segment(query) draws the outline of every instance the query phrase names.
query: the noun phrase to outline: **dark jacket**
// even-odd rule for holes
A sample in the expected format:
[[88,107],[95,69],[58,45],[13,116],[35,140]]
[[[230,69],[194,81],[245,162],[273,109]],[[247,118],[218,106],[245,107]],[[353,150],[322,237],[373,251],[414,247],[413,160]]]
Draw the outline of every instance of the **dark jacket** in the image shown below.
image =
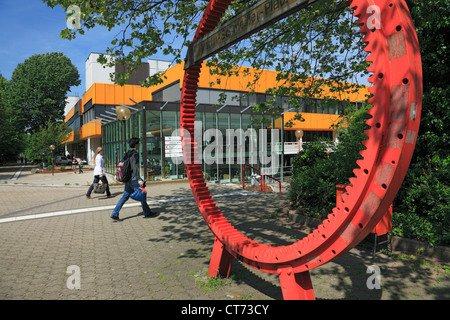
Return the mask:
[[131,180],[139,181],[143,181],[140,176],[139,163],[139,154],[134,148],[130,148],[127,152],[124,157],[124,159],[131,157],[131,161],[130,161],[132,173]]

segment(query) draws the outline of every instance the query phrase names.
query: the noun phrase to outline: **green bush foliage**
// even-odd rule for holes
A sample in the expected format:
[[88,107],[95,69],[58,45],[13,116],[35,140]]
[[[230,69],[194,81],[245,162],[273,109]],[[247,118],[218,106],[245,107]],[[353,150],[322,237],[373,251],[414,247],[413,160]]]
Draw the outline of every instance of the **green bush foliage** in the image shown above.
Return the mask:
[[338,138],[339,142],[336,146],[331,140],[317,140],[303,145],[303,151],[297,154],[293,161],[293,176],[288,189],[289,198],[294,206],[298,208],[300,212],[306,215],[324,218],[330,213],[336,202],[336,184],[349,184],[349,178],[353,176],[353,172],[356,160],[361,158],[359,151],[364,148],[361,141],[368,139],[363,131],[369,127],[364,123],[368,117],[367,110],[369,105],[356,111],[352,105],[346,109],[345,114],[335,128],[339,133]]
[[334,162],[327,159],[327,146],[332,147],[330,141],[317,141],[304,145],[304,150],[295,157],[293,161],[293,176],[288,188],[288,194],[293,205],[297,207],[299,211],[306,215],[318,217],[323,217],[330,212],[336,199],[333,199],[333,189],[335,189],[334,176]]
[[449,181],[450,165],[450,155],[443,159],[437,155],[432,158],[428,158],[426,161],[428,165],[423,167],[421,162],[413,163],[410,167],[402,188],[401,188],[394,203],[393,226],[393,233],[397,235],[420,240],[426,242],[431,245],[450,245],[450,185]]

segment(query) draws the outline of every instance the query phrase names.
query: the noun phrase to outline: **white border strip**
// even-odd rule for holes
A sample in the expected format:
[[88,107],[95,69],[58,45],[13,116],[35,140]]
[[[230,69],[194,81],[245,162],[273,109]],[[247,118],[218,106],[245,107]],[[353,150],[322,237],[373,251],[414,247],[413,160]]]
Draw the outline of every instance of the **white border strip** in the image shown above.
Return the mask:
[[[0,219],[0,224],[5,223],[22,221],[61,216],[75,214],[91,212],[110,210],[114,209],[116,205],[110,205],[108,206],[102,206],[96,207],[75,209],[59,211],[55,212],[43,213],[24,215],[6,218]],[[147,201],[148,205],[155,205],[163,203],[179,202],[186,201],[190,201],[195,199],[192,197],[182,197],[184,198],[179,198]],[[213,198],[225,197],[232,196],[240,196],[257,195],[247,191],[238,191],[214,196]],[[142,205],[139,202],[124,204],[123,208],[129,208],[138,206]]]
[[20,175],[22,171],[25,166],[26,165],[22,165],[15,173],[13,177],[9,179],[12,180],[17,180]]

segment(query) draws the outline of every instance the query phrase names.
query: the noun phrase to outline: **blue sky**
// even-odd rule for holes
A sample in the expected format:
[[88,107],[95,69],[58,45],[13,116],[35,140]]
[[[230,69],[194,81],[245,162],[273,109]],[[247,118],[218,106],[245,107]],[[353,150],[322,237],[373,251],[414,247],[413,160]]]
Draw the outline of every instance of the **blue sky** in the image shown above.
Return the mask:
[[[72,87],[69,95],[82,95],[85,91],[85,62],[90,52],[104,52],[119,29],[109,32],[105,27],[98,27],[88,31],[83,35],[79,35],[73,40],[60,39],[60,33],[66,26],[66,14],[61,6],[50,8],[40,0],[0,0],[0,38],[1,42],[0,53],[0,73],[9,80],[13,71],[19,63],[23,63],[26,59],[35,54],[43,54],[47,52],[63,52],[77,68],[80,74],[81,84],[76,87]],[[168,60],[161,56],[151,58]]]
[[9,80],[13,71],[19,63],[23,63],[26,59],[35,54],[42,54],[48,52],[62,52],[68,57],[77,68],[80,74],[82,85],[71,88],[71,94],[77,94],[81,96],[85,90],[85,62],[90,52],[105,52],[108,43],[111,37],[105,29],[98,28],[98,30],[88,32],[83,36],[78,37],[73,40],[68,40],[60,38],[59,34],[66,26],[66,14],[63,8],[59,7],[51,8],[46,5],[40,0],[0,0],[0,37],[2,45],[0,48],[0,72],[5,78]]

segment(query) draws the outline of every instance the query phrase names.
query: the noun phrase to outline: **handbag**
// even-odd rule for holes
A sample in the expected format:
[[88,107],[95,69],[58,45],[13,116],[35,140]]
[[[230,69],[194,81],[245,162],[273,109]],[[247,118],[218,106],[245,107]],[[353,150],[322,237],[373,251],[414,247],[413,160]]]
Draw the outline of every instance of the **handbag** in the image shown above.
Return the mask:
[[93,186],[93,192],[96,193],[102,194],[105,193],[107,186],[107,184],[101,183],[94,183]]
[[134,190],[134,191],[130,196],[133,200],[140,201],[142,201],[146,199],[146,196],[147,192],[144,187],[139,187]]

